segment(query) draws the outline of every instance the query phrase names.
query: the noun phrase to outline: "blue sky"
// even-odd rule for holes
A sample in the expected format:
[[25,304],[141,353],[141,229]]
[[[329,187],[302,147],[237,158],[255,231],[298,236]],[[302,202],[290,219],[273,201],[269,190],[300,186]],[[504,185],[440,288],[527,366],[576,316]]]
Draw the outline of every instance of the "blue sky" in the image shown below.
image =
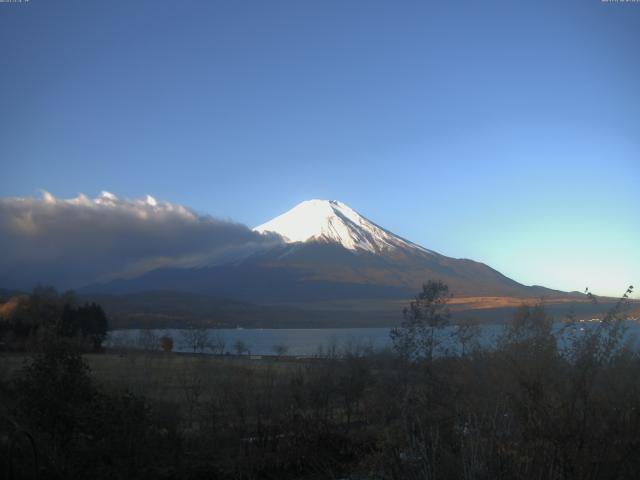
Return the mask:
[[444,254],[483,261],[521,282],[572,290],[589,288],[605,294],[621,294],[629,283],[640,284],[640,53],[640,4],[603,3],[597,0],[531,2],[225,1],[160,2],[143,0],[98,2],[33,0],[19,4],[0,4],[0,196],[31,196],[45,189],[62,198],[108,190],[124,197],[150,195],[254,226],[309,198],[339,199],[394,232]]

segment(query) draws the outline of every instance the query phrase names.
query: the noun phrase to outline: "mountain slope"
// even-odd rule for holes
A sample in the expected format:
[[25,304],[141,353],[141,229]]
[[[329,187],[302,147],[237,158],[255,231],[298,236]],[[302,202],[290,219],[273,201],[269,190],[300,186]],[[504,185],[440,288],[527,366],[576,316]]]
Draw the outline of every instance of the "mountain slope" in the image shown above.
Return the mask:
[[294,302],[357,298],[406,298],[418,290],[423,283],[431,279],[445,281],[456,296],[497,296],[520,297],[556,296],[565,294],[541,287],[524,286],[484,264],[466,259],[456,259],[444,256],[397,236],[372,222],[341,202],[324,200],[312,200],[303,202],[287,212],[255,228],[257,232],[280,235],[285,242],[273,247],[265,248],[231,262],[199,268],[183,269],[176,268],[155,270],[135,279],[119,280],[87,290],[114,293],[142,292],[148,290],[178,290],[262,303]]
[[283,269],[290,272],[297,272],[302,282],[331,282],[354,286],[359,285],[395,287],[401,296],[407,296],[418,290],[425,281],[432,279],[445,281],[456,296],[502,296],[535,297],[542,295],[553,295],[561,293],[542,287],[526,287],[486,265],[469,259],[455,259],[434,253],[426,253],[420,250],[397,250],[379,254],[367,252],[353,252],[335,243],[311,241],[276,247],[256,254],[244,260],[243,265],[265,270],[272,269]]
[[289,211],[253,229],[262,233],[270,232],[281,235],[288,244],[255,254],[249,261],[263,265],[293,268],[314,273],[306,279],[365,284],[373,283],[392,286],[408,290],[418,289],[427,279],[439,279],[447,283],[457,295],[489,295],[522,296],[554,295],[558,292],[541,287],[527,287],[505,276],[485,264],[466,259],[456,259],[439,254],[398,236],[367,219],[343,203],[335,200],[309,200],[299,204]]

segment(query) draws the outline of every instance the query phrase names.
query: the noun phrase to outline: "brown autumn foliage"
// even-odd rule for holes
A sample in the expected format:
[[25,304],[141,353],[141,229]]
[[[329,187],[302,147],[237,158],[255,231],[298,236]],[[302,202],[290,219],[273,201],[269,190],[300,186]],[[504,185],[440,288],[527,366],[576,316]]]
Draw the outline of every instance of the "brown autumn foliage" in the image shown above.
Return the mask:
[[173,339],[171,336],[166,335],[160,338],[160,345],[163,351],[168,353],[172,351],[173,349],[174,344]]

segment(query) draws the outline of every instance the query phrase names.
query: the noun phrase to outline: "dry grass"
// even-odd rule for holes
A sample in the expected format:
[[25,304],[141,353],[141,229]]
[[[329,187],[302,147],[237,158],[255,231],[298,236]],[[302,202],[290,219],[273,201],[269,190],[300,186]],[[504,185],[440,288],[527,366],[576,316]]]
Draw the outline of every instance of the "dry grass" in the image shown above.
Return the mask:
[[[504,297],[485,297],[479,296],[477,297],[454,297],[448,303],[455,309],[485,309],[500,308],[517,307],[524,304],[533,305],[540,300],[536,298]],[[582,299],[573,298],[558,298],[548,299],[544,302],[548,305],[583,303],[590,301],[586,298]]]
[[[196,388],[202,396],[207,396],[224,387],[232,377],[288,371],[293,371],[300,367],[300,362],[294,360],[274,359],[251,360],[246,357],[134,352],[120,353],[88,354],[84,356],[90,367],[95,380],[107,390],[126,390],[149,399],[178,404],[184,403],[187,396]],[[0,382],[8,381],[31,357],[26,354],[0,354]]]

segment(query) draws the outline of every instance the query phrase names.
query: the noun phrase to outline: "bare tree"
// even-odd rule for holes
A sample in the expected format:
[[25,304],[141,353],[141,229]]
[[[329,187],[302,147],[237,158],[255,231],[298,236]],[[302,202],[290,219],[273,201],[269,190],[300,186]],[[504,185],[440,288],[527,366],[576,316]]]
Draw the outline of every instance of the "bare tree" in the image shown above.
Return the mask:
[[238,339],[234,344],[234,351],[235,349],[237,355],[242,355],[246,353],[249,353],[249,350],[247,346],[242,340]]
[[480,346],[479,339],[481,333],[481,329],[477,322],[473,320],[469,320],[465,322],[458,324],[453,334],[460,346],[460,355],[464,356],[471,351],[477,350]]
[[152,330],[147,329],[143,329],[139,331],[138,336],[136,340],[136,345],[141,349],[148,352],[155,351],[159,350],[160,346],[160,340],[157,334]]
[[200,370],[199,365],[195,364],[191,364],[189,365],[185,365],[181,375],[179,376],[180,385],[186,405],[186,422],[189,427],[193,425],[195,414],[201,402],[201,398],[206,390],[204,378]]
[[432,362],[434,354],[441,341],[437,333],[449,324],[451,315],[447,303],[451,297],[448,286],[440,281],[428,281],[421,291],[403,312],[404,319],[400,328],[393,329],[390,334],[395,350],[403,357],[410,360],[414,360],[425,357],[427,361]]
[[208,347],[214,355],[224,355],[226,346],[226,341],[224,337],[221,333],[216,331],[216,332],[209,336]]
[[272,347],[272,348],[274,352],[277,356],[283,356],[287,354],[289,347],[283,344],[277,344]]
[[206,349],[209,344],[209,334],[207,329],[203,327],[198,327],[191,325],[181,331],[182,342],[194,353],[202,353]]

